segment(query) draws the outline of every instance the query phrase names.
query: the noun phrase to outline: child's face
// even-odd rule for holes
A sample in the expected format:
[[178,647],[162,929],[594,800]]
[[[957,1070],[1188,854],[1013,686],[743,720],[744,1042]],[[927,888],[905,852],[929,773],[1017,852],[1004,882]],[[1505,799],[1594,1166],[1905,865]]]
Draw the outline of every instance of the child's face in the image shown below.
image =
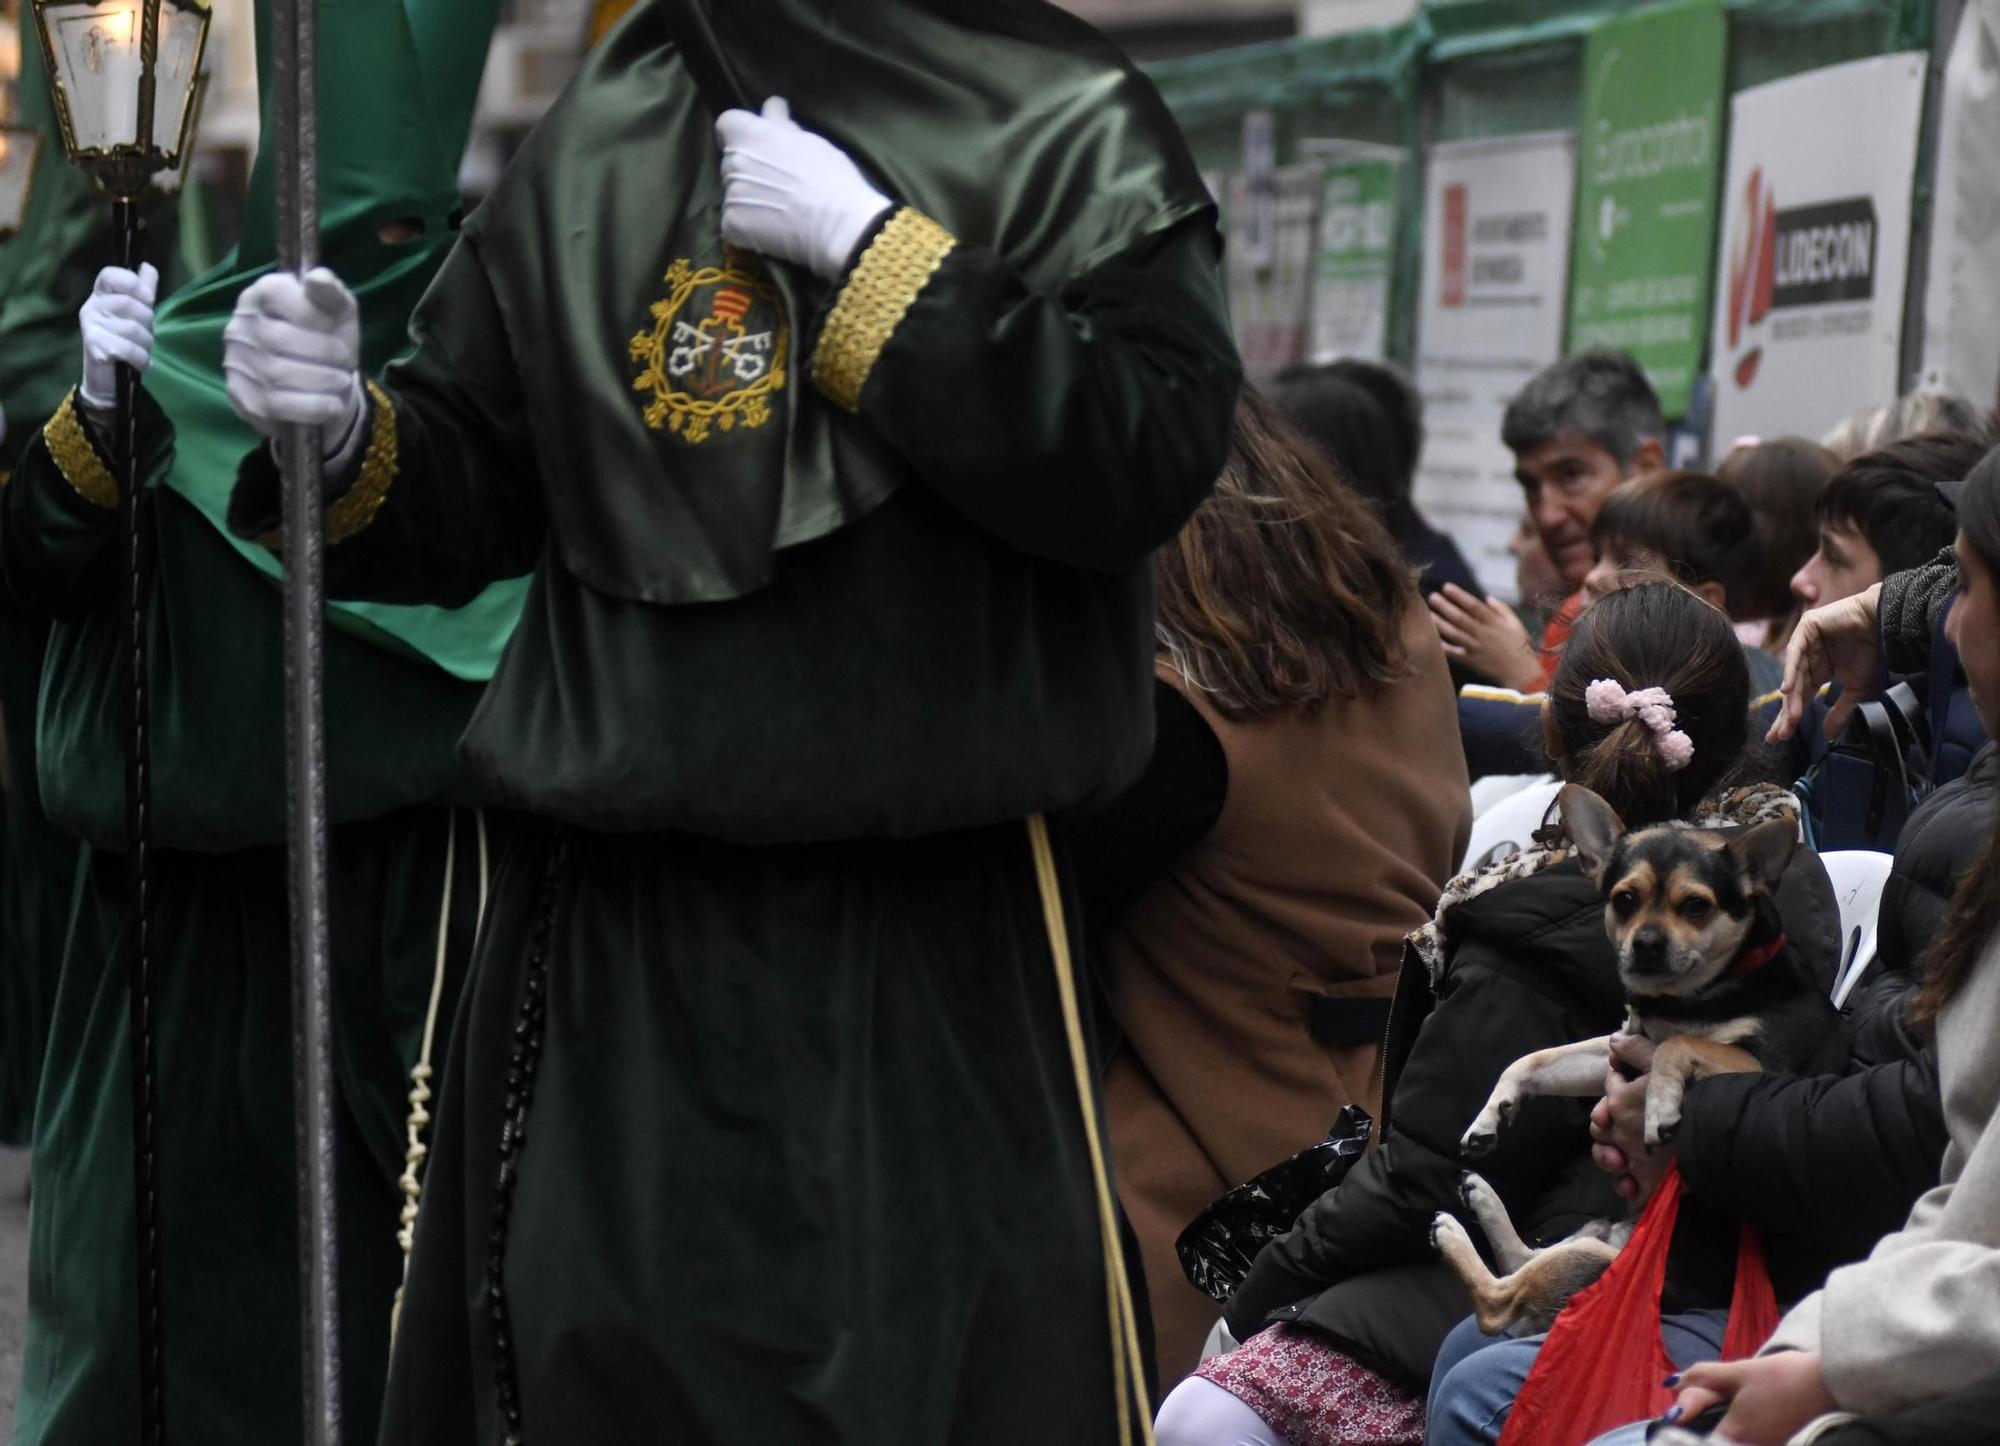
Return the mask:
[[1878,554],[1865,536],[1857,530],[1822,521],[1819,547],[1790,581],[1791,592],[1807,607],[1823,606],[1867,590],[1882,579],[1882,566]]
[[1630,570],[1642,569],[1664,571],[1661,559],[1655,554],[1644,549],[1632,547],[1619,539],[1609,537],[1598,544],[1595,562],[1581,584],[1582,603],[1587,607],[1622,587],[1624,575]]

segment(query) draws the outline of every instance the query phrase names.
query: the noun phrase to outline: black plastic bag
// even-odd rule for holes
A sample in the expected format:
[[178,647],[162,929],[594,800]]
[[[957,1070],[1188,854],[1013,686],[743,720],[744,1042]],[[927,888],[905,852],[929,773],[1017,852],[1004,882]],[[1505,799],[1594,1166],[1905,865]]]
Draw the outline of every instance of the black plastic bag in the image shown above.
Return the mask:
[[1290,1230],[1300,1215],[1323,1194],[1341,1182],[1354,1162],[1365,1152],[1374,1123],[1369,1115],[1355,1105],[1344,1106],[1325,1139],[1227,1192],[1201,1212],[1176,1241],[1176,1251],[1189,1282],[1219,1303],[1224,1303],[1249,1272],[1253,1260],[1267,1242]]

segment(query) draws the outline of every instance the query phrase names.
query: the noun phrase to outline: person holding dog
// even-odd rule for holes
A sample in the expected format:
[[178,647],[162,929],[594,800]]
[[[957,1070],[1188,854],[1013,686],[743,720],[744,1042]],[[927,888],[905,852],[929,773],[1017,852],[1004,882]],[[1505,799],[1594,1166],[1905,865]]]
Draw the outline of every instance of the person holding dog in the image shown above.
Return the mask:
[[[1208,1446],[1240,1439],[1292,1445],[1424,1440],[1424,1397],[1446,1337],[1469,1313],[1465,1289],[1430,1246],[1434,1215],[1462,1211],[1460,1139],[1506,1068],[1525,1052],[1599,1036],[1617,1028],[1625,1007],[1602,897],[1563,838],[1546,836],[1540,846],[1448,886],[1432,920],[1408,941],[1385,1047],[1383,1142],[1262,1254],[1224,1312],[1241,1349],[1207,1363],[1165,1402],[1157,1425],[1162,1446]],[[1739,642],[1726,616],[1681,587],[1662,580],[1614,592],[1579,617],[1544,710],[1544,735],[1563,775],[1605,797],[1629,828],[1687,818],[1736,827],[1791,814],[1791,794],[1771,786],[1733,787],[1747,742],[1748,679]],[[1501,1142],[1488,1177],[1527,1237],[1550,1239],[1623,1210],[1613,1189],[1590,1161],[1589,1101],[1537,1100],[1525,1106]],[[1429,1426],[1434,1441],[1486,1440],[1533,1362],[1533,1342],[1490,1343],[1475,1331],[1456,1339],[1443,1365],[1470,1357],[1452,1392],[1434,1399]],[[1777,904],[1795,950],[1830,982],[1837,949],[1832,893],[1815,857],[1801,848],[1779,886]],[[1690,1249],[1689,1268],[1674,1271],[1669,1338],[1691,1360],[1720,1343],[1719,1313],[1683,1314],[1728,1300],[1728,1278],[1703,1280],[1706,1257]],[[1590,708],[1591,685],[1609,679],[1628,694],[1659,687],[1671,697],[1678,742],[1668,747],[1644,717]],[[1733,1233],[1722,1258],[1733,1267]]]

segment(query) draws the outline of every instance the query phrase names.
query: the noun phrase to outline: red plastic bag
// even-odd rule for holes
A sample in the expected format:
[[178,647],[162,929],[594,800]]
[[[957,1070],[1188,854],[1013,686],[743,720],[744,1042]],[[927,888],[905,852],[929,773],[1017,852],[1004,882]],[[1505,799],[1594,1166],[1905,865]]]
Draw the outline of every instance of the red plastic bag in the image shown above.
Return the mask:
[[[1676,1167],[1661,1182],[1628,1242],[1602,1277],[1574,1297],[1557,1318],[1513,1407],[1501,1438],[1501,1446],[1583,1446],[1605,1432],[1663,1414],[1675,1398],[1662,1382],[1677,1369],[1666,1352],[1659,1328],[1660,1299],[1683,1187]],[[1775,1330],[1780,1318],[1761,1243],[1753,1227],[1745,1224],[1740,1237],[1736,1273],[1722,1356],[1727,1361],[1753,1355]]]

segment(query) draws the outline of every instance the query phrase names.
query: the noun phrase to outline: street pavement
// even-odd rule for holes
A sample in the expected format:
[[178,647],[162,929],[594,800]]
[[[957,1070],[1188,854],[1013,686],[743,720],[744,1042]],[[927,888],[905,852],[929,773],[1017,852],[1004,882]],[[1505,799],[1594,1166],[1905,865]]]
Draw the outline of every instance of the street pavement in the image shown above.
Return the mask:
[[22,1348],[26,1315],[28,1224],[28,1149],[0,1149],[0,1442],[11,1441],[22,1365]]

